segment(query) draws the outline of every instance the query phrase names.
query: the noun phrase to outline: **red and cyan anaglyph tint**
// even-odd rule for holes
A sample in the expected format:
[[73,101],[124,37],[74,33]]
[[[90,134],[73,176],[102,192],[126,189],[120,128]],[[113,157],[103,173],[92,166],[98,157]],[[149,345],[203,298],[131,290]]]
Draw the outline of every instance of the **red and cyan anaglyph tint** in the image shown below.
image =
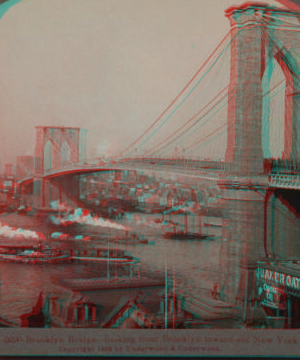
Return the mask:
[[[1,283],[0,306],[0,325],[4,327],[152,329],[300,328],[300,122],[300,8],[295,1],[279,1],[275,4],[247,3],[235,5],[234,1],[221,16],[227,17],[227,33],[222,33],[205,60],[187,76],[184,85],[176,89],[172,88],[163,105],[152,110],[155,94],[147,104],[133,98],[140,95],[129,86],[123,95],[115,82],[99,100],[100,107],[122,96],[136,104],[136,113],[146,108],[151,119],[146,121],[124,106],[112,109],[120,124],[114,127],[116,140],[107,152],[90,151],[95,137],[110,141],[99,120],[87,120],[98,102],[92,99],[86,112],[86,127],[77,125],[76,112],[45,104],[43,112],[59,119],[57,123],[36,122],[26,131],[35,134],[32,155],[15,148],[16,160],[8,164],[4,156],[0,180],[0,267]],[[4,22],[6,14],[26,5],[21,1],[6,1],[1,5]],[[83,77],[89,66],[87,59],[86,67],[78,67],[79,80],[101,89],[101,83],[95,85],[93,77]],[[59,93],[72,80],[57,73],[55,79]],[[76,99],[65,94],[65,105],[75,109],[82,96],[80,88]],[[40,105],[38,94],[48,85],[36,83],[37,109]],[[166,77],[177,77],[177,72],[165,68]],[[146,83],[144,89],[160,88],[157,73],[158,84]],[[199,13],[206,8],[206,1],[197,1]],[[74,58],[62,57],[59,61],[74,65]],[[118,41],[111,35],[110,46],[118,47]],[[6,102],[2,121],[7,121],[8,107]],[[124,64],[123,76],[133,77]],[[132,118],[131,123],[120,120],[124,115]],[[141,65],[137,73],[151,71]],[[22,103],[13,106],[26,106],[26,90]],[[25,84],[16,82],[14,86],[23,88]],[[5,153],[10,154],[8,139]],[[21,125],[13,132],[22,133]],[[157,46],[157,54],[164,51]]]

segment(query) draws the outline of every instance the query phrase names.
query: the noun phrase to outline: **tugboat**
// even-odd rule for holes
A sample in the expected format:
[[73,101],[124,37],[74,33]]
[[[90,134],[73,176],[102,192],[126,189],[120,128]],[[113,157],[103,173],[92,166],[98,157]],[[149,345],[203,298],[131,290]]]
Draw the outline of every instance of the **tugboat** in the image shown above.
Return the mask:
[[20,215],[24,215],[31,216],[35,215],[36,211],[33,208],[29,206],[19,205],[21,206],[17,209],[17,213]]
[[147,244],[149,243],[148,239],[144,238],[144,236],[138,236],[138,235],[134,233],[129,235],[127,230],[125,236],[110,238],[110,242],[113,243],[118,243],[134,245],[135,244]]
[[23,205],[19,205],[21,206],[17,209],[17,213],[22,215],[26,214],[27,210],[27,207]]

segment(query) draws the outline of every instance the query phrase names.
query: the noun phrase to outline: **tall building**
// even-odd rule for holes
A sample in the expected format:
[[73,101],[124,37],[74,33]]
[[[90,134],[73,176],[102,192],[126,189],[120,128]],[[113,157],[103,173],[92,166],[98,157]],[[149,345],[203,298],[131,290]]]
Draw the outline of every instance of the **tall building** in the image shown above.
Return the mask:
[[34,172],[34,157],[32,156],[18,156],[17,159],[17,172],[18,172],[17,176],[20,177],[24,177],[30,175],[32,175]]
[[13,176],[13,164],[5,164],[5,175],[8,176]]

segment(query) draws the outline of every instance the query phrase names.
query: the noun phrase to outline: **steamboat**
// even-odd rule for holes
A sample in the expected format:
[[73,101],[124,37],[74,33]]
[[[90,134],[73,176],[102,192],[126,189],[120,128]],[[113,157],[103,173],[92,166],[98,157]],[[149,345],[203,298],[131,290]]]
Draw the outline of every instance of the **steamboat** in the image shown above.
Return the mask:
[[62,261],[71,260],[70,254],[59,249],[48,246],[38,245],[39,246],[31,245],[0,245],[0,260],[16,262],[29,263],[35,264],[60,262]]
[[127,231],[125,236],[123,236],[110,238],[109,241],[112,243],[131,244],[129,245],[138,244],[148,244],[149,242],[150,241],[143,236],[140,236],[134,233],[129,235]]
[[75,249],[64,249],[41,245],[0,245],[0,260],[6,261],[28,263],[32,264],[53,263],[72,260],[95,261],[126,263],[131,263],[136,260],[127,252],[122,250],[102,248],[74,250]]
[[136,259],[129,253],[125,251],[117,249],[101,248],[96,248],[92,249],[76,250],[71,250],[70,254],[72,259],[77,260],[102,261],[107,262],[130,263],[134,262]]

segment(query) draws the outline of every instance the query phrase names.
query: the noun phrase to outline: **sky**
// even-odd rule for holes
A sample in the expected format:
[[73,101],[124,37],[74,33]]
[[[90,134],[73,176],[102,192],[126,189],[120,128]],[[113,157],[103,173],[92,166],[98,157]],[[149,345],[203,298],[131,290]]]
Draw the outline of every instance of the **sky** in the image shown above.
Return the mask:
[[[0,20],[0,109],[0,160],[3,168],[5,163],[16,163],[16,155],[34,155],[35,139],[35,126],[63,126],[87,128],[87,157],[108,156],[127,146],[149,127],[195,73],[228,32],[230,28],[229,20],[224,15],[224,10],[233,5],[241,5],[245,1],[235,0],[23,0],[8,10]],[[161,130],[161,137],[165,136],[182,121],[183,113],[176,123],[171,121]],[[278,1],[263,2],[283,7]]]

